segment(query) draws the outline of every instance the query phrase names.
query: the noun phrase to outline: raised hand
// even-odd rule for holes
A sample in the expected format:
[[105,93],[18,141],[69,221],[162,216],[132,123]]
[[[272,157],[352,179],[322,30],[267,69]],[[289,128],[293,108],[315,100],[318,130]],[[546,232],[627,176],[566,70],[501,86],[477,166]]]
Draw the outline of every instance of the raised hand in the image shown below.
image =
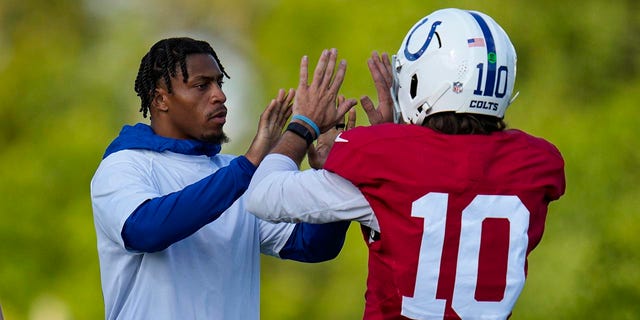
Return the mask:
[[308,57],[304,56],[301,61],[300,70],[299,85],[296,91],[296,97],[293,104],[293,115],[301,115],[313,121],[318,127],[321,133],[333,128],[339,119],[344,117],[348,110],[352,108],[357,102],[355,99],[349,99],[344,101],[336,106],[336,99],[340,88],[345,76],[346,70],[346,61],[342,60],[338,65],[337,70],[335,70],[337,58],[337,51],[335,48],[330,50],[324,50],[320,56],[318,63],[314,71],[312,82],[308,85]]
[[258,126],[258,130],[246,154],[247,159],[257,166],[268,153],[275,145],[282,134],[283,128],[292,112],[291,105],[295,95],[295,89],[289,89],[288,93],[284,89],[280,89],[276,98],[272,99],[270,103],[263,112],[260,117]]
[[373,125],[388,122],[393,122],[393,102],[390,90],[393,84],[393,76],[391,63],[388,54],[383,52],[381,56],[375,50],[367,61],[368,67],[372,76],[377,91],[379,106],[376,108],[370,98],[365,95],[360,100],[362,106],[366,113],[370,123]]

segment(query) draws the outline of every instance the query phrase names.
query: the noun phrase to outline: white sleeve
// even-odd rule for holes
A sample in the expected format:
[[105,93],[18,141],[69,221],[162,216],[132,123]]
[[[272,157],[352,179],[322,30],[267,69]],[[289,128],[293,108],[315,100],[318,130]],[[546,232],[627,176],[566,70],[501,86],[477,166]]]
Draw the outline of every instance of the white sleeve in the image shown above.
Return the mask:
[[90,188],[93,212],[96,226],[100,228],[108,238],[125,248],[121,233],[125,222],[138,206],[147,200],[160,196],[159,192],[154,188],[146,168],[134,159],[129,157],[129,152],[122,151],[109,156],[102,161],[91,181]]
[[246,193],[248,211],[262,219],[274,222],[292,222],[325,223],[344,220],[354,220],[379,232],[378,222],[368,202],[357,187],[347,180],[331,172],[324,170],[309,170],[299,171],[297,165],[289,158],[280,154],[270,154],[261,163],[254,175]]

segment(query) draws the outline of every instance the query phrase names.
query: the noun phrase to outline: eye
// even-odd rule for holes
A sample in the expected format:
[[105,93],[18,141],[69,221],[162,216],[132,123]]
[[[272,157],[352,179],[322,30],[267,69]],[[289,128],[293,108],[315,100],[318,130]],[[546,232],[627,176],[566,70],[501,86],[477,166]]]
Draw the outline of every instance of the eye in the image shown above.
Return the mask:
[[196,84],[195,87],[200,90],[204,90],[203,91],[208,89],[210,85],[210,84],[211,83],[208,82],[204,83]]
[[217,82],[217,84],[221,89],[224,83],[224,80],[223,79],[219,79]]

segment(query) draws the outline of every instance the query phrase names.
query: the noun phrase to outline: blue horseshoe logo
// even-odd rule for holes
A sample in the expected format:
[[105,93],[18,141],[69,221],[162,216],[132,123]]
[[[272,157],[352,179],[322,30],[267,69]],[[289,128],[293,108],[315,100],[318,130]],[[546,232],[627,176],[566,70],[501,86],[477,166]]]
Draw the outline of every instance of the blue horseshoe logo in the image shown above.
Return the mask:
[[414,61],[418,59],[424,52],[429,45],[435,33],[436,29],[442,22],[440,21],[435,21],[432,25],[428,36],[426,40],[422,46],[417,52],[413,53],[409,52],[408,48],[408,44],[412,37],[416,29],[427,22],[428,18],[424,18],[420,23],[416,25],[409,35],[405,44],[404,54],[406,58],[410,61]]

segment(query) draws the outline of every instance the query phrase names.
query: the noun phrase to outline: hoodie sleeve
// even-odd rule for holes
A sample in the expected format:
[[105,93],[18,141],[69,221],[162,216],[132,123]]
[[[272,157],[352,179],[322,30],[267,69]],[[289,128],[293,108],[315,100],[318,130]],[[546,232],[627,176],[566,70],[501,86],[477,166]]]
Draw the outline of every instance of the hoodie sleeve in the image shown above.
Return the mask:
[[289,259],[301,262],[320,262],[330,260],[337,257],[343,246],[350,221],[339,221],[334,223],[320,224],[298,223],[295,227],[288,240],[279,253],[280,258],[285,259]]
[[154,252],[163,250],[172,244],[189,236],[207,224],[215,220],[244,193],[256,168],[243,155],[231,161],[229,165],[217,171],[211,175],[179,191],[145,201],[126,219],[121,233],[125,246],[128,250],[142,252]]

